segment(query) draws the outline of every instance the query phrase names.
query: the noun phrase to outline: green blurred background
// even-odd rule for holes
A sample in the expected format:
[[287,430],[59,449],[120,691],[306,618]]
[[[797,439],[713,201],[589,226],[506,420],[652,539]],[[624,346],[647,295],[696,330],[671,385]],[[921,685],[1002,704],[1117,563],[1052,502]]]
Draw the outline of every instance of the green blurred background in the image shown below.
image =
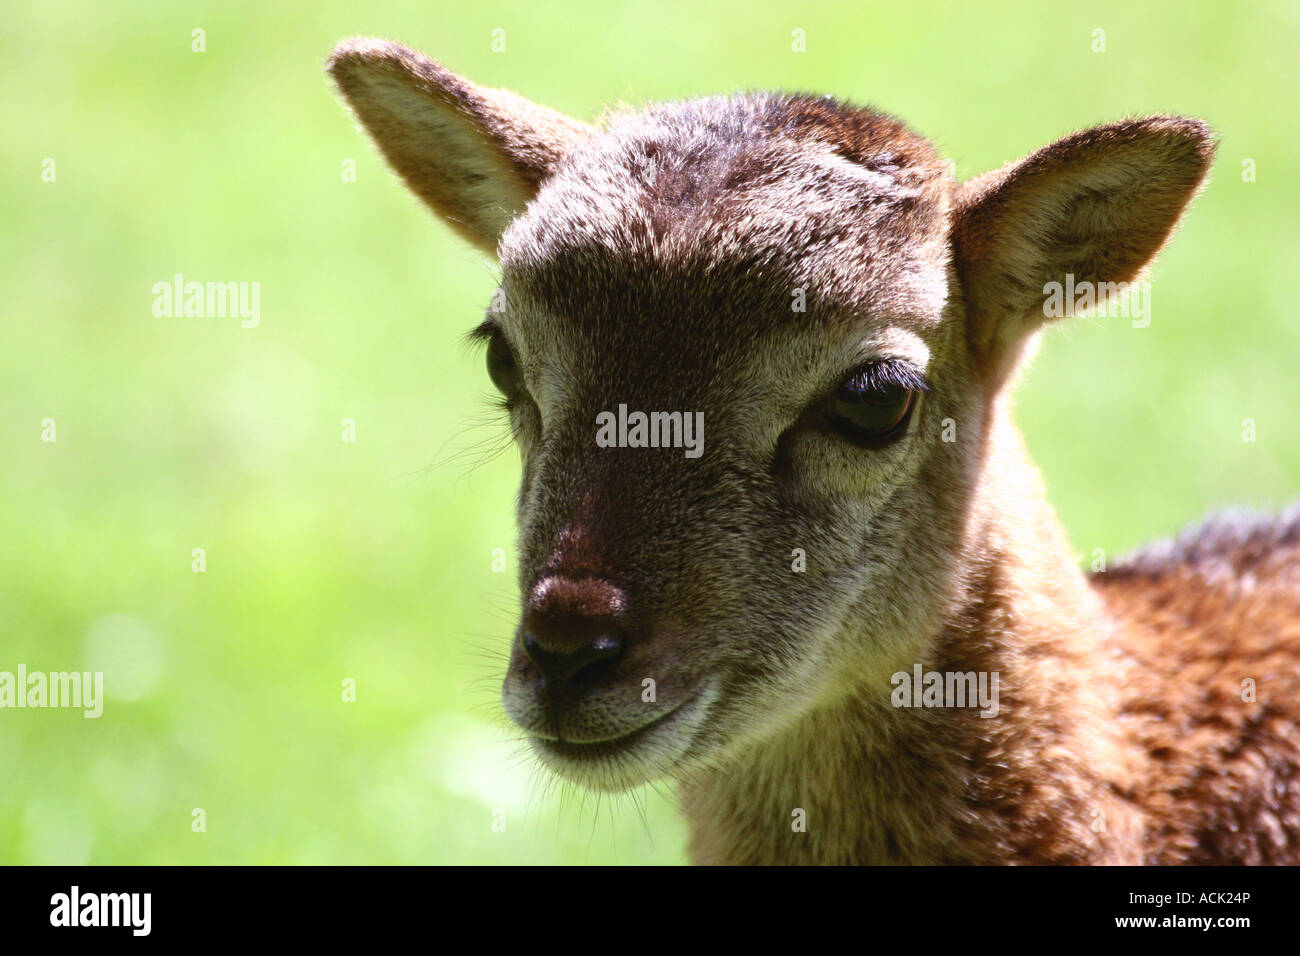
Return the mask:
[[[1020,388],[1020,418],[1077,550],[1118,553],[1228,502],[1277,507],[1300,492],[1295,281],[1300,194],[1295,184],[1297,3],[1185,7],[1182,3],[1009,4],[692,2],[487,3],[22,3],[7,9],[0,45],[4,100],[0,397],[0,670],[104,670],[108,699],[99,721],[69,710],[0,710],[0,863],[683,862],[686,830],[658,791],[603,802],[540,781],[501,716],[496,690],[515,610],[512,511],[518,462],[492,409],[480,358],[460,343],[495,288],[493,264],[441,227],[397,184],[341,107],[320,67],[336,40],[358,33],[394,37],[486,85],[504,86],[587,119],[609,104],[770,86],[833,93],[898,113],[955,159],[962,178],[1017,157],[1073,129],[1135,113],[1180,112],[1207,118],[1223,136],[1213,180],[1153,273],[1152,325],[1085,317],[1052,332]],[[237,318],[155,318],[152,285],[179,272],[191,279],[261,283],[261,325],[242,329]],[[510,554],[507,573],[492,572],[493,549]],[[791,52],[793,29],[806,31],[806,53]],[[193,29],[205,30],[206,53],[191,52]],[[206,572],[192,572],[193,548],[206,550]],[[57,441],[41,441],[44,419],[55,419]],[[1245,158],[1256,161],[1257,182],[1242,182]],[[356,681],[356,703],[342,701],[343,680]],[[355,420],[356,442],[342,441],[342,420]],[[1258,441],[1242,441],[1243,419],[1254,420]],[[496,28],[505,30],[506,52],[490,50]],[[56,181],[42,181],[43,160],[55,159]],[[206,831],[192,830],[193,809],[206,811]],[[343,180],[344,160],[356,159],[356,182]]]

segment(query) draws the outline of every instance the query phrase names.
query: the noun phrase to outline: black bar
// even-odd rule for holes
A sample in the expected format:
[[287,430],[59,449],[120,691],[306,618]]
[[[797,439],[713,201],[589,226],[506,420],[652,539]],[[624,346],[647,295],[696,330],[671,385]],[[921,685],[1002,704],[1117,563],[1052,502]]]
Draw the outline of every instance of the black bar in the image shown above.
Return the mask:
[[[700,923],[730,933],[763,935],[781,928],[817,939],[840,927],[862,942],[913,934],[917,945],[948,939],[986,945],[1029,931],[1053,933],[1038,940],[1123,939],[1184,941],[1194,935],[1230,945],[1262,930],[1268,938],[1291,938],[1297,874],[1288,868],[898,869],[745,871],[620,869],[612,874],[571,867],[560,875],[529,869],[450,868],[54,867],[0,870],[0,930],[5,939],[77,937],[78,942],[201,939],[205,941],[288,940],[336,943],[349,937],[372,942],[417,928],[433,932],[418,939],[451,944],[455,926],[489,946],[502,935],[559,932],[598,946],[597,926],[626,933],[627,946],[637,939],[683,942],[684,925]],[[128,915],[143,929],[143,895],[129,911],[119,896],[108,902],[122,914],[119,926],[52,926],[61,893],[70,905],[74,885],[85,916],[100,910],[100,894],[149,894],[149,935],[136,935]],[[1209,918],[1209,928],[1188,923]],[[1135,918],[1153,923],[1119,925]]]

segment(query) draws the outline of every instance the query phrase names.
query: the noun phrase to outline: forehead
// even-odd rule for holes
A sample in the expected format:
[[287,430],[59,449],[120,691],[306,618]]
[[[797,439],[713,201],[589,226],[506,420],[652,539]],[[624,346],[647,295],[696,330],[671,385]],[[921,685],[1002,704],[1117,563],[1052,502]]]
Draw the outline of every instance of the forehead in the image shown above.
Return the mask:
[[933,322],[946,299],[947,215],[951,180],[929,144],[892,118],[820,98],[761,94],[689,101],[613,117],[605,131],[569,156],[503,237],[500,249],[505,285],[512,303],[522,299],[553,316],[595,326],[637,318],[640,331],[673,335],[709,322],[726,322],[729,330],[874,318],[887,322]]

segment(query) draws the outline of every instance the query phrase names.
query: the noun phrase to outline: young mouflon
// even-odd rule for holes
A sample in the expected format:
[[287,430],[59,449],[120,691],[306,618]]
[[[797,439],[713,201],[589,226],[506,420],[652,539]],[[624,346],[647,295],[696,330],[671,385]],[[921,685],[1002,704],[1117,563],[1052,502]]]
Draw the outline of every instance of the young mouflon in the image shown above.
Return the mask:
[[958,184],[932,146],[894,118],[824,97],[763,93],[698,99],[615,113],[593,127],[504,91],[480,87],[394,42],[357,38],[338,46],[327,66],[353,111],[409,187],[471,243],[500,257],[501,289],[477,331],[523,459],[518,511],[523,609],[503,690],[505,709],[549,769],[586,787],[617,791],[662,778],[677,783],[697,863],[1300,863],[1300,509],[1278,518],[1223,517],[1090,576],[1080,570],[1013,422],[1008,392],[1018,364],[1052,315],[1044,291],[1057,282],[1095,290],[1094,302],[1123,293],[1164,243],[1208,172],[1215,144],[1202,122],[1173,115],[1124,120],[1073,134],[1001,169]]

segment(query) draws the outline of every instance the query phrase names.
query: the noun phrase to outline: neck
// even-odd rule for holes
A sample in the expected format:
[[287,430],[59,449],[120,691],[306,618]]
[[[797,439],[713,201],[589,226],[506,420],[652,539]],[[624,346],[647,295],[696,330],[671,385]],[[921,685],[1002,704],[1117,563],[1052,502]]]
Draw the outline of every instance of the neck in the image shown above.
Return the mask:
[[928,672],[999,674],[997,715],[981,717],[981,706],[893,707],[890,687],[860,686],[806,713],[774,736],[752,746],[727,766],[685,780],[681,797],[692,831],[692,855],[699,863],[1062,863],[1127,862],[1119,848],[1141,845],[1133,836],[1139,822],[1122,796],[1134,774],[1112,736],[1110,689],[1119,685],[1101,650],[1112,627],[1075,562],[1015,431],[1006,424],[995,459],[975,486],[975,515],[958,552],[964,575],[922,661],[897,661],[897,670],[911,675],[916,662]]

